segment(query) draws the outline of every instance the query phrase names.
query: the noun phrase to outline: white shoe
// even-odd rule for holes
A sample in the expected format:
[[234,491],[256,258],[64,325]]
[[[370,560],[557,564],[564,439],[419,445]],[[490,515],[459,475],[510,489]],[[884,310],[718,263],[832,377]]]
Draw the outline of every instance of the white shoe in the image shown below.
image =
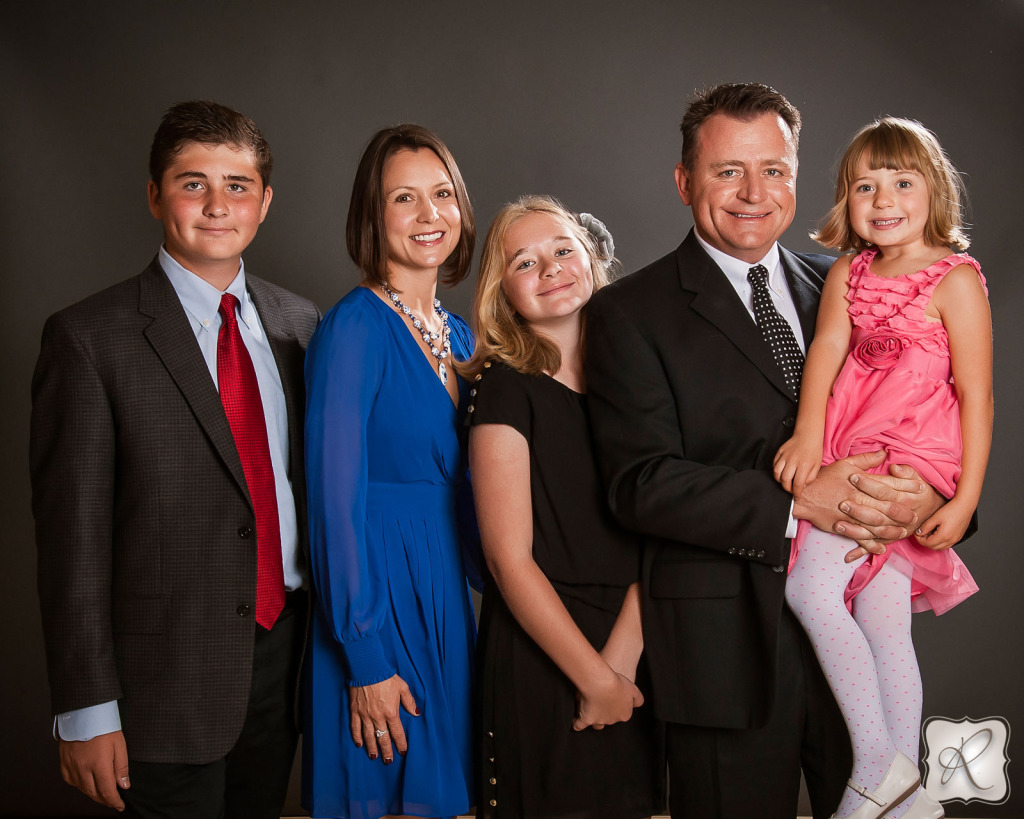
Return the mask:
[[833,819],[879,819],[895,806],[899,804],[916,789],[920,782],[920,773],[916,765],[905,755],[898,751],[896,757],[878,787],[874,792],[850,780],[847,785],[863,796],[865,800],[854,812],[844,817],[833,817]]
[[917,796],[906,813],[904,814],[903,819],[943,819],[945,816],[943,808],[941,804],[929,796],[923,789]]

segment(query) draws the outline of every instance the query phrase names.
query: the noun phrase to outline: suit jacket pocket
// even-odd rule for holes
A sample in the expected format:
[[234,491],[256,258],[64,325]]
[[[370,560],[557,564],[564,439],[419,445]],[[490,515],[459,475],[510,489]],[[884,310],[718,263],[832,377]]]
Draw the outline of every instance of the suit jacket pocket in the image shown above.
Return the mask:
[[112,607],[113,630],[115,634],[160,634],[165,632],[170,600],[169,595],[155,595],[151,596],[133,596],[114,599]]
[[739,562],[725,561],[684,561],[686,562],[656,563],[651,567],[649,590],[651,598],[729,598],[737,596],[740,592],[744,567]]

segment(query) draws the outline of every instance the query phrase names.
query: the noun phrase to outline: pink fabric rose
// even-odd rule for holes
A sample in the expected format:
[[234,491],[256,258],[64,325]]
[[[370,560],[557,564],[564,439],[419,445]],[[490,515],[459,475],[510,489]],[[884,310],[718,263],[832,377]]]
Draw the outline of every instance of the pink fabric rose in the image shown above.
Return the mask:
[[903,338],[889,334],[877,333],[862,340],[852,351],[853,357],[862,365],[871,369],[888,369],[894,366],[901,357],[908,344]]

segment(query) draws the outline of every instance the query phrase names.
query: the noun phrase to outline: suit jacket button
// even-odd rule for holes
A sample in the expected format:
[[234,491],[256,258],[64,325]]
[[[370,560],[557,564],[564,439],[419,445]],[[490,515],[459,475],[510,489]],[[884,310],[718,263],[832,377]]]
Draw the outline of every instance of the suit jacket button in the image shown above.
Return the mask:
[[238,529],[237,533],[239,537],[244,539],[249,538],[252,534],[252,528],[248,526],[243,526]]
[[782,573],[785,569],[785,567],[781,565],[777,565],[772,567],[772,570],[777,573]]
[[792,429],[795,424],[795,418],[791,416],[787,416],[782,422],[783,426],[787,429]]
[[746,556],[747,552],[746,550],[741,548],[737,552],[739,556]]
[[759,550],[757,553],[756,557],[760,559],[764,558],[765,554],[764,550]]
[[733,547],[728,550],[728,554],[732,555],[737,553],[735,547]]
[[247,617],[250,612],[250,608],[247,604],[242,604],[237,607],[236,612],[240,617]]

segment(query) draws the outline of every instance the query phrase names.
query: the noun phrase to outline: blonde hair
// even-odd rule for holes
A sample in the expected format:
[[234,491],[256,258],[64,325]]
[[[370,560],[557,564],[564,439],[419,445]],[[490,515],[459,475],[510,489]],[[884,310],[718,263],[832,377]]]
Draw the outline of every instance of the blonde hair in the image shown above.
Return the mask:
[[552,197],[532,195],[523,197],[504,206],[495,217],[485,240],[475,292],[472,317],[476,346],[472,357],[457,367],[466,376],[476,375],[482,368],[485,362],[495,360],[503,361],[517,371],[532,374],[557,372],[561,364],[559,348],[550,340],[536,333],[511,305],[502,286],[502,278],[508,261],[505,257],[504,240],[511,226],[524,216],[534,213],[548,214],[564,222],[571,236],[579,242],[589,257],[595,292],[608,283],[617,262],[613,256],[603,254],[594,237],[582,225],[578,216]]
[[929,214],[923,238],[929,245],[954,247],[964,251],[970,244],[964,228],[962,205],[966,198],[966,192],[959,173],[947,157],[934,134],[917,121],[894,117],[885,117],[868,124],[856,134],[841,159],[837,176],[835,203],[816,232],[810,233],[811,237],[824,246],[842,251],[865,249],[868,245],[851,227],[848,211],[848,201],[858,163],[864,157],[870,169],[910,170],[920,173],[925,179],[929,192]]

